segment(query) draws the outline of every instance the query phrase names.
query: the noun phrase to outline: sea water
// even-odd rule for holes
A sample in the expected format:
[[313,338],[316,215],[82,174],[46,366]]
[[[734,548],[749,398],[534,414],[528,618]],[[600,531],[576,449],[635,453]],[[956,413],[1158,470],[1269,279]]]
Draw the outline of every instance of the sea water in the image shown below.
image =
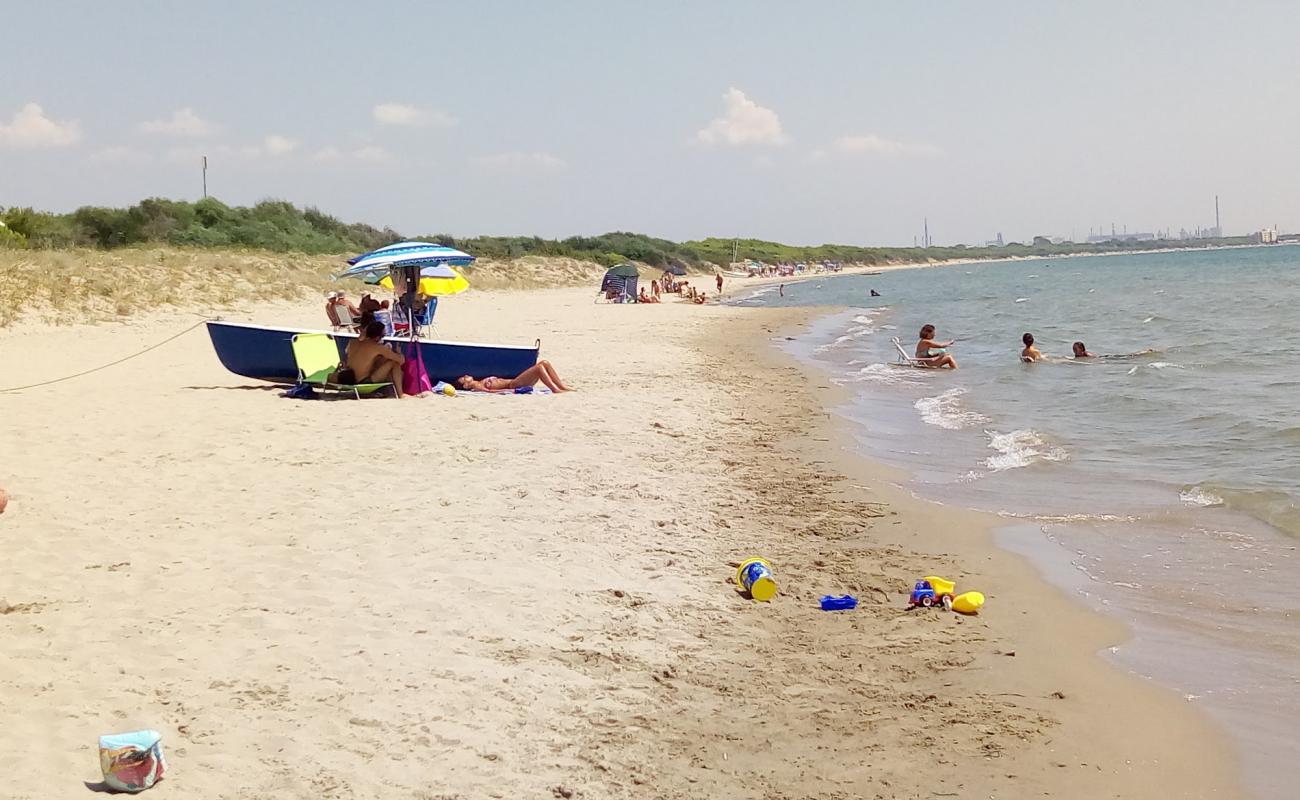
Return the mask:
[[[1300,772],[1300,375],[1300,247],[1269,247],[963,264],[862,276],[819,277],[740,299],[740,304],[850,307],[820,318],[790,349],[828,372],[853,398],[841,412],[856,423],[858,445],[869,457],[908,469],[914,493],[936,501],[997,512],[1009,520],[998,541],[1033,558],[1044,573],[1091,605],[1122,617],[1135,634],[1112,655],[1123,666],[1173,687],[1221,721],[1240,746],[1250,783],[1260,794],[1289,794]],[[899,367],[893,336],[910,355],[922,324],[933,323],[960,365],[956,371]],[[1048,361],[1026,365],[1018,359],[1024,332],[1031,332]],[[1074,340],[1105,359],[1070,359]]]

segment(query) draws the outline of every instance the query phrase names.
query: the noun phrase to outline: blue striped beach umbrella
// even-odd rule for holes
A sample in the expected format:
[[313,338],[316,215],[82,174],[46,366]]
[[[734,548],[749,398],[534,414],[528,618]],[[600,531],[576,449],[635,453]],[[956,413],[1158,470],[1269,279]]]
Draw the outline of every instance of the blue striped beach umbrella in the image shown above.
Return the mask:
[[[349,268],[335,277],[379,278],[392,277],[395,285],[400,275],[404,284],[401,302],[409,315],[414,314],[408,309],[415,309],[416,289],[427,280],[455,284],[454,291],[461,291],[469,285],[452,267],[469,265],[475,260],[473,256],[454,248],[429,242],[403,241],[348,259]],[[411,341],[415,341],[417,325],[411,324],[409,328]],[[442,294],[435,291],[430,294]]]
[[453,278],[457,275],[450,267],[470,265],[475,259],[472,255],[451,247],[427,242],[403,241],[348,259],[349,268],[336,277],[356,277],[388,271],[395,267],[400,268],[404,267],[419,268],[421,277],[444,278]]

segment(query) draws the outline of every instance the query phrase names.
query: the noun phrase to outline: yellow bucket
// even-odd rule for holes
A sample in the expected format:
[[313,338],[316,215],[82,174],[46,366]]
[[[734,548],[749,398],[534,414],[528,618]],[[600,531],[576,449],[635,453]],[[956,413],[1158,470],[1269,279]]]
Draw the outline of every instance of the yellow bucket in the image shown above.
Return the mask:
[[929,582],[937,597],[941,597],[945,595],[953,595],[955,588],[955,582],[936,576],[927,576],[923,579]]
[[964,614],[976,614],[985,602],[984,596],[981,592],[972,591],[964,593],[953,598],[951,606],[952,610]]
[[736,574],[736,583],[743,589],[747,591],[754,600],[769,602],[778,592],[769,561],[761,558],[751,558],[741,563]]

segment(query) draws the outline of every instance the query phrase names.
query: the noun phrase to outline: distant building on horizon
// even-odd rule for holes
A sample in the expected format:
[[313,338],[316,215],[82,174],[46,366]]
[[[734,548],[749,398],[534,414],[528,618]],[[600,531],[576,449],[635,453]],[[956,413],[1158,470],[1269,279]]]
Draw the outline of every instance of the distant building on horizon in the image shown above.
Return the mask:
[[1141,232],[1129,233],[1126,231],[1118,233],[1113,232],[1110,234],[1090,235],[1087,239],[1087,243],[1100,243],[1112,241],[1152,241],[1157,238],[1154,233],[1146,232]]
[[998,232],[994,240],[985,241],[985,246],[992,247],[1004,247],[1004,238],[1002,233]]
[[1279,240],[1279,235],[1276,227],[1270,228],[1265,227],[1255,233],[1253,237],[1256,241],[1262,244],[1277,244]]

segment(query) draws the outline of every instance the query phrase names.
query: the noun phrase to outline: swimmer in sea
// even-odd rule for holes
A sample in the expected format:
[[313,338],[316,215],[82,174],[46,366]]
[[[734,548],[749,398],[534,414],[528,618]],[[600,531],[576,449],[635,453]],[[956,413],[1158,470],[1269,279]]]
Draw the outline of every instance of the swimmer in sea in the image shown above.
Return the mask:
[[951,369],[957,369],[957,363],[951,354],[946,353],[946,348],[954,344],[955,340],[940,342],[933,340],[937,329],[931,324],[926,324],[920,329],[918,341],[915,352],[915,358],[926,366],[934,368],[947,367]]
[[1083,342],[1077,341],[1072,344],[1073,356],[1076,359],[1080,359],[1095,358],[1095,355],[1087,351],[1086,347]]
[[1043,359],[1043,354],[1034,346],[1035,340],[1031,333],[1026,332],[1022,337],[1024,348],[1020,355],[1022,361],[1028,363],[1032,363]]

